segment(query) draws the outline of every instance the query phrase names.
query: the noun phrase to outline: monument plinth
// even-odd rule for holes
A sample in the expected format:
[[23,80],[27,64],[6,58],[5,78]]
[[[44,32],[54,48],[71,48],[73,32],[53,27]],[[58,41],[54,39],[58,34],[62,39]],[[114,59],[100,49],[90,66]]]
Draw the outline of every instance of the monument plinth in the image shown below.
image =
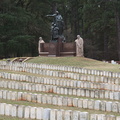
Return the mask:
[[54,57],[58,56],[58,42],[50,42],[49,45],[49,55],[47,56],[50,56]]

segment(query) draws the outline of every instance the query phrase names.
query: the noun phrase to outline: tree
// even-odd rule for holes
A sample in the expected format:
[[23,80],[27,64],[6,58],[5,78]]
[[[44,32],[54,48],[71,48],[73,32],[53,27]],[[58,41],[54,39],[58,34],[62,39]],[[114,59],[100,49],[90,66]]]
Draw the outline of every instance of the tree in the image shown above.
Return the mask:
[[120,1],[116,0],[75,0],[77,1],[71,0],[17,0],[1,0],[0,3],[0,56],[23,56],[30,55],[34,56],[38,55],[37,50],[38,39],[41,35],[45,41],[45,42],[49,42],[50,38],[50,31],[51,21],[45,16],[48,14],[53,14],[57,9],[62,15],[65,23],[65,27],[64,34],[68,42],[72,42],[76,39],[76,35],[79,34],[83,37],[85,44],[85,56],[88,57],[101,60],[103,59],[107,60],[114,59],[120,59],[120,7]]

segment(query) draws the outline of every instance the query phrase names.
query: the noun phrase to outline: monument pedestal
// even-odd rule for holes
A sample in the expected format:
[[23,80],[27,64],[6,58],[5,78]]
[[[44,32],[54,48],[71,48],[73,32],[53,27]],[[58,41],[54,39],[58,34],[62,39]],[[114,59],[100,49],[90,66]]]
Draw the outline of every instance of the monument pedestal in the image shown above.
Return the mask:
[[47,56],[53,57],[60,56],[60,52],[62,48],[62,43],[63,39],[61,38],[59,38],[56,42],[52,42],[52,40],[49,44],[49,55]]
[[76,43],[75,42],[67,43],[63,42],[63,39],[61,38],[59,38],[56,42],[52,41],[49,42],[51,43],[42,43],[41,45],[41,49],[40,47],[41,51],[39,55],[42,56],[56,57],[65,56],[75,56],[76,54]]
[[50,42],[49,45],[49,55],[48,56],[52,57],[56,57],[58,54],[57,47],[58,49],[58,42]]

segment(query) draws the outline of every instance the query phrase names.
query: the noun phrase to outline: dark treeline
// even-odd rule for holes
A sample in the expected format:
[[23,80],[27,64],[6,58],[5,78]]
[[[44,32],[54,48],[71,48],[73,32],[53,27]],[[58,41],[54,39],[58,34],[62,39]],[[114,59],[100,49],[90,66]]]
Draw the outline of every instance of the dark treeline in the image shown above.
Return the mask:
[[85,57],[102,60],[109,60],[113,59],[116,60],[120,60],[120,0],[0,0],[0,57],[4,57],[27,56],[38,56],[37,46],[40,35],[44,40],[45,42],[49,42],[50,38],[50,27],[52,19],[46,17],[47,14],[53,14],[57,9],[63,17],[65,24],[64,36],[66,37],[66,42],[73,42],[76,38],[79,33],[84,40],[85,53]]

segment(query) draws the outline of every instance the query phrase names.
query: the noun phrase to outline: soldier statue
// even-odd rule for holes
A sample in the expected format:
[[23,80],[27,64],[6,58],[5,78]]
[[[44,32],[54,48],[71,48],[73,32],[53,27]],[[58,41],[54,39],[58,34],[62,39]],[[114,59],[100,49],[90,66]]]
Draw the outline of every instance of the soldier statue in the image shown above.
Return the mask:
[[58,11],[56,11],[56,13],[52,15],[47,15],[47,17],[54,17],[54,19],[52,23],[51,28],[52,40],[55,41],[60,37],[64,37],[63,34],[64,23],[63,20],[62,16],[60,15]]

